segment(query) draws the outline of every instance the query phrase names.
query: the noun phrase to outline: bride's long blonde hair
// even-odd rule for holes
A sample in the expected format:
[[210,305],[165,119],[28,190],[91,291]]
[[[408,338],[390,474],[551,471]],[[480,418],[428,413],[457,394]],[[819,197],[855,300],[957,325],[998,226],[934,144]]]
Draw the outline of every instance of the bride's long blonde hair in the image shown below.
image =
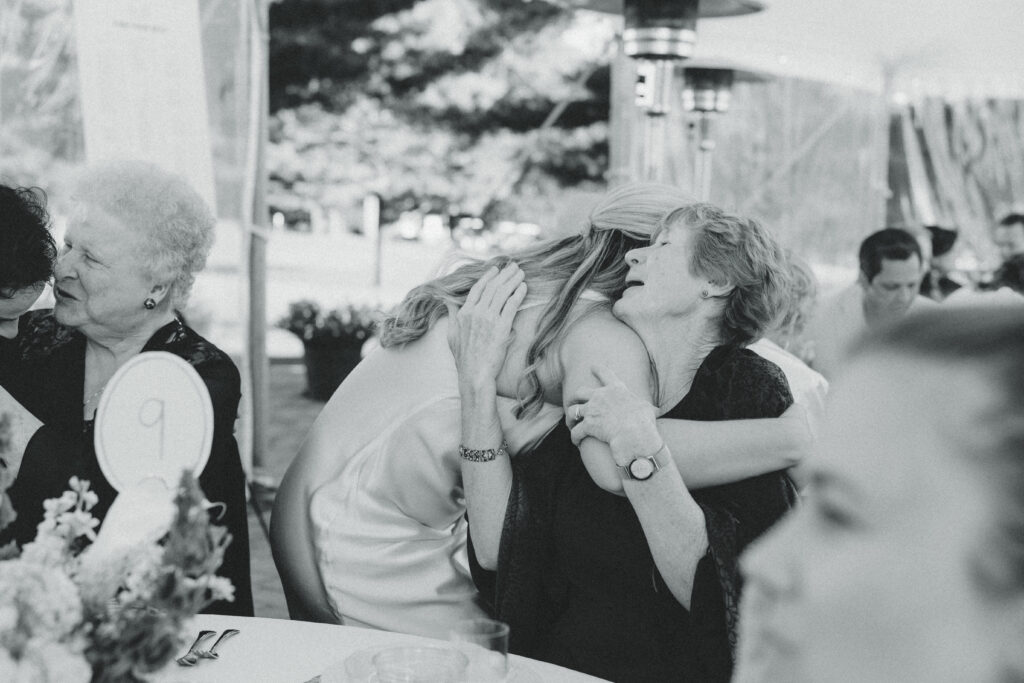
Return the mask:
[[594,207],[579,234],[545,242],[486,260],[476,260],[465,264],[448,274],[430,281],[410,291],[403,301],[382,321],[380,339],[381,346],[392,347],[413,341],[424,335],[436,321],[447,314],[447,304],[462,305],[470,288],[492,266],[515,261],[523,271],[532,297],[550,293],[528,351],[526,367],[519,381],[517,417],[535,414],[543,402],[543,390],[537,371],[547,352],[559,342],[567,329],[571,311],[584,291],[593,290],[613,300],[622,294],[628,269],[624,256],[629,250],[648,245],[652,235],[667,214],[691,200],[676,187],[649,183],[633,183],[611,190]]

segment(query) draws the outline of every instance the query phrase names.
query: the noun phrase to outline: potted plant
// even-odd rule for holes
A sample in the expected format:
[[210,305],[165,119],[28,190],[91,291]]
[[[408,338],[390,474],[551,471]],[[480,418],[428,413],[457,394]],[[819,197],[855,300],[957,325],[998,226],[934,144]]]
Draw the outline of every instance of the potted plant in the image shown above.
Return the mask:
[[291,303],[288,315],[278,322],[278,326],[298,336],[303,341],[307,383],[307,395],[317,400],[327,401],[337,387],[360,360],[363,345],[374,333],[377,322],[377,312],[370,307],[347,304],[324,313],[317,303],[307,300]]

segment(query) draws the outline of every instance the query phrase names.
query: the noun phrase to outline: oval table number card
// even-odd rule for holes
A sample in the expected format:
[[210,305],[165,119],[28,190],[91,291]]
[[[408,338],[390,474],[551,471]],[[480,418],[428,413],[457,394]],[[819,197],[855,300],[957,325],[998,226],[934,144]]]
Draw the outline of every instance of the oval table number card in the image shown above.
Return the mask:
[[95,419],[95,448],[101,471],[117,491],[122,492],[146,478],[155,477],[163,481],[170,490],[175,490],[183,470],[189,469],[198,477],[209,459],[214,427],[212,403],[207,388],[194,368],[181,358],[166,352],[144,352],[125,363],[110,380],[100,400]]

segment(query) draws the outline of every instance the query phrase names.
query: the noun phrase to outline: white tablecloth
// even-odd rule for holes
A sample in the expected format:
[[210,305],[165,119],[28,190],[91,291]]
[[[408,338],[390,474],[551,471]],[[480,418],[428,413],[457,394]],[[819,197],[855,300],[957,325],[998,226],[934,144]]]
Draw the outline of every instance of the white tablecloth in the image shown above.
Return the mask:
[[[201,660],[195,667],[181,667],[172,661],[161,673],[152,679],[154,683],[302,683],[324,672],[359,650],[370,647],[393,645],[439,646],[442,641],[407,635],[346,626],[339,626],[278,619],[234,617],[215,615],[198,615],[188,632],[188,643],[182,646],[182,653],[200,629],[222,631],[231,627],[241,631],[218,646],[219,660]],[[511,670],[518,675],[510,676],[510,683],[596,683],[600,679],[546,663],[513,655],[510,659]],[[213,642],[212,638],[204,643],[208,648]]]

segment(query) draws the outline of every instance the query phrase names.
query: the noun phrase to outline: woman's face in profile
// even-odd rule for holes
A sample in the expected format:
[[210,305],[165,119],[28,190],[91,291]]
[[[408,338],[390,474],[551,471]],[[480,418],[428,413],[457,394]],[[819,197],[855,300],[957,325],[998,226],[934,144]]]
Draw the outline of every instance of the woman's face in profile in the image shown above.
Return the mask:
[[632,250],[625,256],[630,268],[626,278],[626,288],[618,301],[612,306],[615,316],[631,325],[645,321],[656,321],[668,316],[686,316],[695,310],[701,297],[701,289],[706,285],[708,278],[693,274],[690,267],[693,250],[693,232],[688,226],[677,223],[660,231],[649,246]]
[[740,639],[736,682],[919,681],[998,681],[1000,637],[1020,628],[1021,617],[1011,613],[1021,609],[991,596],[979,585],[974,572],[976,557],[990,549],[984,540],[996,517],[995,495],[979,468],[963,454],[973,448],[963,436],[978,432],[978,413],[995,398],[985,377],[962,366],[900,356],[876,354],[858,359],[834,384],[819,450],[810,464],[811,482],[806,502],[749,550],[742,560],[746,580],[740,620]]

